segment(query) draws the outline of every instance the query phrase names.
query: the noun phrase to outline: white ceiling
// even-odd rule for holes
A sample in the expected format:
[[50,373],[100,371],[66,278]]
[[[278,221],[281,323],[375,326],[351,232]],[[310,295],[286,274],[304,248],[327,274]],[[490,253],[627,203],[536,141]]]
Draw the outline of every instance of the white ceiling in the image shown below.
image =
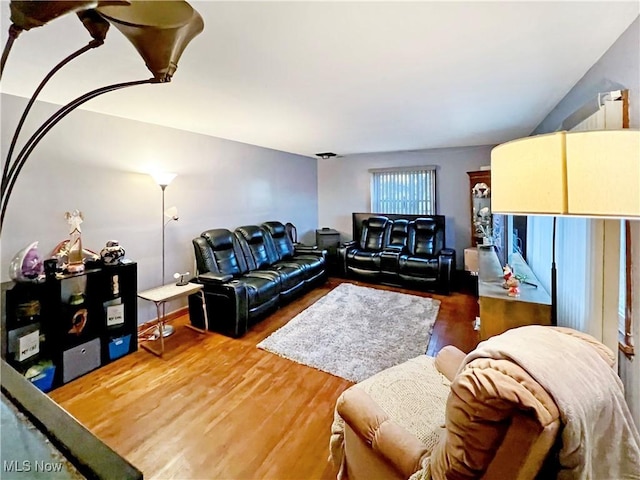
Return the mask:
[[[171,84],[135,87],[108,94],[84,105],[89,110],[310,156],[327,150],[342,154],[493,144],[528,135],[640,13],[640,2],[393,2],[214,2],[190,1],[204,18],[205,30],[186,48]],[[90,38],[75,15],[69,15],[22,34],[15,43],[2,78],[2,92],[28,97],[47,70],[65,56],[87,42]],[[53,79],[39,98],[60,105],[88,90],[111,83],[150,77],[136,51],[115,28],[110,29],[105,45],[73,61]],[[2,44],[6,39],[10,2],[2,0]]]

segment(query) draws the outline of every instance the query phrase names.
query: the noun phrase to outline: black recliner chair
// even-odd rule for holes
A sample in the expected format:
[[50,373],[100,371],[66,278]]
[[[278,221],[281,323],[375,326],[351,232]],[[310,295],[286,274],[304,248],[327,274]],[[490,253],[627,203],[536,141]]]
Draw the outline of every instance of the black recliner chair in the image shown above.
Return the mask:
[[455,249],[444,248],[444,232],[432,218],[418,218],[408,224],[408,238],[407,253],[399,255],[398,264],[398,276],[403,283],[409,283],[418,284],[428,290],[438,291],[449,295],[451,288],[451,280],[455,267]]
[[378,277],[381,272],[381,256],[384,249],[389,241],[390,229],[392,224],[388,218],[380,216],[373,216],[363,221],[360,239],[342,245],[338,250],[339,254],[346,276],[352,274],[365,277]]
[[277,280],[280,285],[280,295],[285,301],[293,297],[304,288],[307,274],[305,266],[300,263],[282,261],[274,250],[273,243],[268,241],[268,233],[263,229],[254,225],[238,227],[235,231],[244,253],[247,264],[254,273],[261,273]]
[[262,228],[268,233],[266,239],[270,246],[271,258],[272,264],[291,264],[304,266],[305,270],[305,282],[311,287],[327,279],[326,258],[327,252],[314,246],[309,246],[298,243],[293,243],[288,231],[287,226],[277,221],[270,221],[262,224]]
[[[270,272],[252,271],[247,264],[241,245],[236,235],[227,229],[212,229],[204,232],[193,241],[198,272],[196,281],[204,285],[205,296],[210,329],[235,337],[243,336],[251,322],[277,306],[281,289],[279,275]],[[190,312],[198,312],[197,299],[190,297]],[[194,325],[203,328],[203,321],[191,314],[191,320]],[[191,302],[196,302],[195,307]]]

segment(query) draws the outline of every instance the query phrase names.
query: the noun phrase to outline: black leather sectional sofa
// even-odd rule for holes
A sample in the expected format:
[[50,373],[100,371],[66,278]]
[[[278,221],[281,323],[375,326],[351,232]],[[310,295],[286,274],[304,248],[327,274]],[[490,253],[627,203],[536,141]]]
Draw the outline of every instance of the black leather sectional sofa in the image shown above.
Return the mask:
[[339,248],[339,256],[346,277],[362,278],[369,281],[414,287],[446,294],[450,293],[455,267],[455,249],[445,248],[445,216],[435,215],[426,217],[412,216],[398,216],[373,215],[362,218],[362,214],[353,214],[354,228],[354,241],[345,244]]
[[[289,301],[296,296],[325,281],[327,277],[325,257],[325,251],[293,244],[283,224],[274,220],[258,225],[239,226],[233,232],[227,229],[213,229],[205,231],[193,241],[198,272],[195,281],[203,284],[207,308],[209,329],[234,337],[239,337],[245,334],[250,326],[264,317],[266,313]],[[198,298],[190,298],[190,317],[193,325],[203,328],[202,307],[198,308]]]

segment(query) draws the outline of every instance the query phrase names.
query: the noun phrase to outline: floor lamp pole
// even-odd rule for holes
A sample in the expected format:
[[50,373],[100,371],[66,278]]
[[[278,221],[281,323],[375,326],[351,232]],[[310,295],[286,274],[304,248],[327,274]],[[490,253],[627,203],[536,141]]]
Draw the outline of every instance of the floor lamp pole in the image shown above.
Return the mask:
[[[161,212],[162,232],[162,272],[161,285],[164,285],[165,279],[165,229],[166,225],[164,220],[165,204],[165,190],[167,186],[165,183],[160,185],[162,192],[162,208]],[[164,324],[163,329],[164,337],[167,337],[174,333],[174,328],[169,324]],[[164,320],[166,312],[165,310],[166,302],[162,302],[162,316]],[[159,335],[159,329],[158,332]]]
[[165,204],[165,190],[167,185],[160,185],[162,192],[162,204],[161,215],[162,237],[162,270],[161,285],[164,285],[165,277],[165,224],[164,220]]
[[557,326],[557,280],[556,257],[556,237],[557,217],[553,216],[552,241],[552,253],[551,276],[551,323],[553,326]]

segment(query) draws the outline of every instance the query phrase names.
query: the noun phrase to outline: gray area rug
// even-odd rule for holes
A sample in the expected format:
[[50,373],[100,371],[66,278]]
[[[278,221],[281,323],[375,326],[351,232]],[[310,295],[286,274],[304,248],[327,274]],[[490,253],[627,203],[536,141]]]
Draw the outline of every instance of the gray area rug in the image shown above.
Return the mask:
[[403,362],[426,352],[431,334],[439,310],[440,300],[342,283],[260,343],[257,347],[289,359],[355,382],[361,381],[384,369]]

